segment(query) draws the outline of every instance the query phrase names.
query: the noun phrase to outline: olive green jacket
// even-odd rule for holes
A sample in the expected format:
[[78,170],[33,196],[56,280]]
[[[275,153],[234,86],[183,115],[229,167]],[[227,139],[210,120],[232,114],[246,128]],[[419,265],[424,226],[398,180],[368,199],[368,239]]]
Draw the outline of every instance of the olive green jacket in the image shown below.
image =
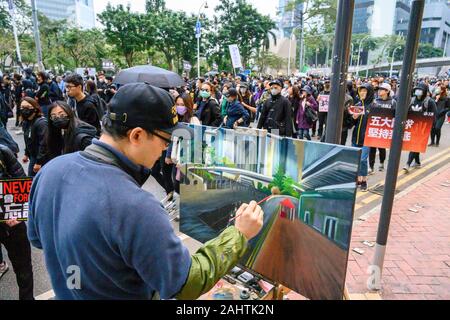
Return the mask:
[[213,288],[216,283],[234,267],[243,256],[247,248],[247,239],[236,227],[232,226],[226,229],[216,238],[206,243],[191,257],[192,261],[187,281],[179,293],[174,297],[180,300],[189,300],[196,299]]

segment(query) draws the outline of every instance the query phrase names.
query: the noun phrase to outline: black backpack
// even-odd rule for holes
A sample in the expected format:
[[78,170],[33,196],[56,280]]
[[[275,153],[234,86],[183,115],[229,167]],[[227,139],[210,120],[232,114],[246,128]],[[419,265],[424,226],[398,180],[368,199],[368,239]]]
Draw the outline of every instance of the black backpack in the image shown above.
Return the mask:
[[318,116],[316,111],[311,108],[312,107],[307,106],[305,109],[306,120],[308,124],[312,124],[316,121],[318,120]]

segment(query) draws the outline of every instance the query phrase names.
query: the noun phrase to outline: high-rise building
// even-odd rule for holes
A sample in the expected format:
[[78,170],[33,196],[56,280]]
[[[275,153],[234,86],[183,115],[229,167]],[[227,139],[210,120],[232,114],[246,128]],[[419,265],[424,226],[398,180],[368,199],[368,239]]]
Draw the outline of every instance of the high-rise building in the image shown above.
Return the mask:
[[[447,56],[450,56],[450,1],[446,0],[426,0],[424,14],[422,24],[420,41],[423,43],[430,43],[436,48],[444,49]],[[397,30],[397,34],[406,34],[409,20],[409,15],[408,15],[404,24],[398,26]]]
[[279,17],[280,17],[278,25],[279,30],[281,31],[284,37],[289,38],[291,34],[293,28],[301,23],[301,19],[303,8],[303,4],[297,4],[293,10],[287,10],[287,7],[291,0],[279,0],[279,13],[280,11]]
[[406,29],[410,11],[409,0],[355,0],[355,9],[353,23],[353,34],[369,34],[374,37],[378,37],[395,34],[398,28],[406,25]]
[[36,6],[38,11],[39,11],[50,19],[55,20],[67,19],[71,23],[85,29],[95,28],[95,15],[93,3],[93,0],[36,0]]

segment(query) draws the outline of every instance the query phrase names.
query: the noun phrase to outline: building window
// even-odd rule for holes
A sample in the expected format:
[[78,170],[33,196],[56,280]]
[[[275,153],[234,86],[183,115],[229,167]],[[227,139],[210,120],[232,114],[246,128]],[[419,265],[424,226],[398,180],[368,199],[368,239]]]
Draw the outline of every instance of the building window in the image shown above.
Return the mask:
[[323,231],[325,235],[329,238],[333,240],[335,240],[337,227],[338,223],[338,219],[331,217],[326,217],[325,220],[324,231]]
[[305,211],[304,216],[304,222],[309,225],[310,223],[310,219],[311,215],[309,211]]

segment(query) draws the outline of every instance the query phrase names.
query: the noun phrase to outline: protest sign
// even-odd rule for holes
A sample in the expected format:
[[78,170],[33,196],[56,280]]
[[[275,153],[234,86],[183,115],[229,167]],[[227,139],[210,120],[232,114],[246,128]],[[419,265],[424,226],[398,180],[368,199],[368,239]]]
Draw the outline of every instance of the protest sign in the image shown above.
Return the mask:
[[[394,125],[394,110],[383,108],[372,108],[369,113],[364,146],[383,148],[390,148],[391,144]],[[434,113],[413,112],[409,111],[407,121],[406,119],[403,141],[403,151],[419,152],[422,153],[426,152],[428,141],[434,118]]]
[[14,218],[20,221],[28,221],[29,199],[29,195],[31,188],[32,182],[32,178],[23,178],[19,179],[14,179],[0,180],[0,223]]

